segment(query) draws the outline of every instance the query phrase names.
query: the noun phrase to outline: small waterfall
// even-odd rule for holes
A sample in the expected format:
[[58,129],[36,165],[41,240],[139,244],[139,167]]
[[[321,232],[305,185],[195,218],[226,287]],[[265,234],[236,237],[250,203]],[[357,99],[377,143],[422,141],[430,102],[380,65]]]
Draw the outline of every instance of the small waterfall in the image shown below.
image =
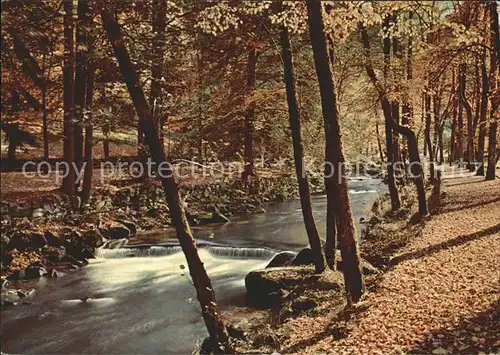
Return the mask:
[[[181,246],[167,245],[154,245],[148,246],[142,245],[139,247],[123,245],[119,247],[115,244],[109,246],[105,244],[104,246],[96,250],[96,257],[105,259],[116,258],[139,257],[159,257],[171,255],[182,252]],[[270,259],[278,252],[274,250],[263,248],[254,248],[219,246],[202,244],[197,246],[201,250],[206,250],[210,254],[216,257],[236,259],[261,259],[265,260]]]
[[270,249],[260,248],[227,247],[219,246],[211,246],[207,248],[209,253],[213,255],[218,257],[222,257],[242,259],[270,259],[278,252]]
[[112,249],[102,248],[97,248],[95,257],[104,259],[111,258],[141,257],[156,257],[172,255],[182,251],[181,246],[172,246],[168,247],[160,246],[152,246],[148,248],[136,248],[128,247]]

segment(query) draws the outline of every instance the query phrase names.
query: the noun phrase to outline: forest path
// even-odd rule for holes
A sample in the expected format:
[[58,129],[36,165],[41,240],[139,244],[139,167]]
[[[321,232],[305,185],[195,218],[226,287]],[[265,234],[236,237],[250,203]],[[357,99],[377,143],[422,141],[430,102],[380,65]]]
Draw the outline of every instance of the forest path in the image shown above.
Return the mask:
[[[469,174],[465,177],[453,177],[445,172],[442,190],[445,194],[437,211],[425,224],[421,237],[414,239],[401,250],[390,270],[384,274],[377,291],[368,295],[361,308],[366,305],[368,309],[360,314],[347,337],[334,341],[335,334],[323,337],[314,331],[316,339],[321,338],[309,348],[303,349],[305,353],[324,353],[397,354],[402,353],[431,354],[472,353],[498,351],[500,344],[499,316],[500,312],[500,269],[498,263],[500,259],[500,180],[485,182],[483,177],[476,177]],[[335,325],[322,323],[322,334],[332,334],[324,329]]]

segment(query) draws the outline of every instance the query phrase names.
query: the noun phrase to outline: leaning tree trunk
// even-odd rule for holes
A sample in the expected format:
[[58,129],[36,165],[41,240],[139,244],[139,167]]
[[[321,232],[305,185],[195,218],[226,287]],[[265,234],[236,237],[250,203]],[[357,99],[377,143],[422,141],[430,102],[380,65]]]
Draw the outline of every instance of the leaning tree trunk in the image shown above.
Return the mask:
[[488,98],[489,88],[489,83],[486,65],[486,52],[484,52],[481,64],[481,95],[480,114],[478,126],[479,126],[478,141],[478,158],[479,166],[477,171],[477,175],[481,176],[485,176],[484,161],[485,148],[485,144],[487,117]]
[[64,143],[63,148],[64,160],[69,166],[67,175],[63,182],[63,190],[69,195],[74,195],[75,191],[75,174],[73,166],[75,158],[74,151],[74,116],[75,112],[74,107],[75,78],[74,80],[75,68],[74,30],[73,9],[73,1],[63,1],[63,5],[65,13],[64,18],[64,52],[63,75],[64,99]]
[[[307,176],[307,172],[304,168],[303,148],[301,132],[300,111],[297,96],[293,59],[288,30],[284,26],[281,30],[281,37],[282,55],[284,70],[284,75],[289,113],[289,119],[291,131],[295,166],[299,189],[303,218],[308,237],[309,243],[314,256],[314,261],[316,272],[320,273],[324,271],[324,263],[319,235],[314,218],[311,202],[310,190]],[[335,250],[336,244],[334,240],[333,243],[326,241],[330,248],[325,248],[325,253],[330,268],[335,269]]]
[[348,192],[347,179],[345,173],[345,161],[342,144],[338,113],[337,101],[332,70],[329,60],[329,53],[323,20],[322,7],[320,2],[313,0],[307,0],[308,21],[316,72],[319,84],[326,136],[326,140],[331,144],[333,154],[332,159],[333,167],[339,180],[333,182],[338,190],[338,201],[335,201],[335,212],[339,219],[337,223],[338,237],[339,237],[344,277],[348,301],[358,302],[364,291],[364,283],[362,274],[357,240]]
[[[243,175],[243,179],[245,180],[250,176],[254,174],[254,161],[253,150],[254,130],[255,108],[255,103],[252,98],[251,101],[248,105],[245,115],[245,128],[244,151],[244,157],[245,165]],[[254,45],[249,48],[248,64],[247,67],[247,82],[246,80],[247,95],[251,96],[255,88],[256,76],[256,68],[258,53]]]
[[488,148],[488,164],[486,174],[486,180],[494,180],[497,160],[497,143],[498,111],[499,99],[497,91],[498,83],[497,81],[499,68],[500,52],[500,40],[498,11],[496,1],[490,0],[490,21],[491,43],[490,68],[490,99],[491,103],[489,135],[488,136],[489,141]]
[[384,163],[384,158],[381,141],[380,135],[379,124],[377,119],[376,124],[376,134],[378,150],[379,150],[380,159],[382,167],[383,169]]
[[373,68],[371,57],[371,49],[368,35],[364,26],[359,24],[366,63],[365,65],[368,77],[369,77],[376,89],[379,95],[386,120],[386,124],[392,129],[405,136],[407,141],[411,172],[413,180],[416,186],[419,205],[419,214],[424,217],[428,214],[424,183],[424,176],[418,150],[418,146],[415,134],[410,128],[396,124],[390,117],[391,106],[389,101],[386,96],[385,89],[380,83]]
[[123,38],[119,24],[111,12],[103,8],[100,13],[108,38],[111,43],[122,74],[143,129],[150,152],[158,170],[158,176],[161,181],[170,212],[172,223],[176,229],[177,237],[185,256],[201,307],[202,314],[212,342],[216,350],[222,352],[228,350],[228,335],[218,309],[212,284],[198,254],[194,239],[188,223],[186,217],[178,187],[175,181],[171,164],[166,161],[165,154],[157,134],[157,129],[147,101],[139,82],[139,76],[131,60]]

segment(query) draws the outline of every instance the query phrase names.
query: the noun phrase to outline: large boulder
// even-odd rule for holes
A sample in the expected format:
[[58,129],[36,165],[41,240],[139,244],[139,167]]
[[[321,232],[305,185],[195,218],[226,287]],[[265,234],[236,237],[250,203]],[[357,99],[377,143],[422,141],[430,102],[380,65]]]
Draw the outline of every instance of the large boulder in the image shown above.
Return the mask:
[[307,265],[314,264],[314,256],[312,250],[309,248],[304,248],[299,252],[293,260],[292,259],[291,265],[296,266],[303,266]]
[[132,234],[130,229],[124,225],[118,222],[110,222],[104,227],[103,232],[106,238],[113,239],[118,239],[129,238]]
[[266,267],[266,268],[277,267],[286,266],[290,265],[292,260],[297,254],[292,252],[284,251],[286,252],[281,252],[275,255],[273,258]]
[[269,269],[260,270],[249,272],[245,278],[245,284],[247,291],[247,302],[249,306],[260,308],[279,308],[282,302],[288,295],[285,285],[278,281],[272,278],[272,273],[283,268],[271,268]]
[[137,225],[133,222],[128,220],[118,219],[117,218],[116,222],[123,225],[124,226],[129,229],[130,232],[132,236],[136,234],[138,230],[138,229]]

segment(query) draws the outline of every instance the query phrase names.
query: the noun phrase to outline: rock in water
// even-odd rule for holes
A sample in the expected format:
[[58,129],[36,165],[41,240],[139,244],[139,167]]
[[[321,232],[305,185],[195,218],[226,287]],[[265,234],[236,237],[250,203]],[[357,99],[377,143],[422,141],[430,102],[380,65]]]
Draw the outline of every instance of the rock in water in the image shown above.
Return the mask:
[[134,222],[126,220],[118,219],[115,221],[121,224],[130,230],[131,235],[135,235],[137,232],[138,228],[136,224]]
[[286,266],[290,265],[291,261],[296,255],[296,253],[290,252],[281,252],[273,257],[273,258],[265,268],[276,267]]
[[231,220],[223,214],[221,213],[218,210],[212,213],[212,219],[213,223],[227,223]]
[[128,228],[122,224],[114,222],[113,222],[104,230],[104,234],[107,238],[114,239],[120,239],[127,238],[131,236],[131,232],[129,228]]
[[297,255],[293,260],[291,264],[291,265],[296,266],[303,266],[307,265],[314,264],[314,257],[311,249],[309,248],[303,248]]

